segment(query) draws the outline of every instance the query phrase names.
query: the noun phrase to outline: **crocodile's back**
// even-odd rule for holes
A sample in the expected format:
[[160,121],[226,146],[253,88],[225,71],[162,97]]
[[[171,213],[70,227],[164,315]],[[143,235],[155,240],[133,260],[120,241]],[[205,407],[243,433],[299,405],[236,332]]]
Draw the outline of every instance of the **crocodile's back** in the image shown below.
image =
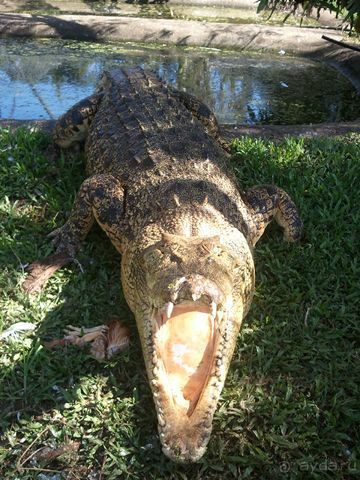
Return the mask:
[[189,162],[206,160],[221,166],[225,165],[224,158],[225,154],[215,138],[208,134],[205,127],[179,100],[168,87],[140,68],[134,69],[118,69],[105,77],[103,88],[104,95],[89,131],[87,142],[88,174],[111,173],[126,183],[151,175],[162,175],[171,174],[176,176],[176,172],[189,168]]

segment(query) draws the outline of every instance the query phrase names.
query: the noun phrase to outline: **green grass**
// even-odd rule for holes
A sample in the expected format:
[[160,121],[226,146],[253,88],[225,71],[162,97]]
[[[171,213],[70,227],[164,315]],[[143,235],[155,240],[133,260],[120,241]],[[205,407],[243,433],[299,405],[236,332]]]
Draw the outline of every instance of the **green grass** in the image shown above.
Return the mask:
[[[133,319],[119,287],[119,257],[103,233],[95,228],[79,257],[84,273],[77,266],[57,272],[40,295],[28,296],[21,291],[20,284],[25,277],[21,266],[52,251],[45,235],[64,221],[83,175],[82,159],[77,157],[49,160],[46,149],[49,139],[40,133],[21,130],[13,134],[3,129],[0,134],[0,260],[0,331],[19,321],[31,322],[39,326],[36,331],[9,342],[0,341],[0,479],[180,479],[351,479],[360,474],[359,407],[359,309],[360,143],[360,135],[324,140],[287,140],[281,144],[243,138],[234,143],[233,165],[243,186],[273,182],[287,190],[298,205],[305,227],[305,239],[297,245],[283,244],[278,228],[272,225],[256,247],[257,285],[253,306],[244,324],[214,422],[214,429],[207,453],[197,465],[177,466],[162,455],[156,429],[155,415]],[[49,351],[42,347],[43,339],[59,337],[67,324],[92,326],[102,322],[113,315],[122,316],[132,331],[132,345],[114,361],[100,364],[76,347]],[[79,449],[47,463],[36,461],[36,451],[44,447],[57,448],[72,442],[80,442]]]

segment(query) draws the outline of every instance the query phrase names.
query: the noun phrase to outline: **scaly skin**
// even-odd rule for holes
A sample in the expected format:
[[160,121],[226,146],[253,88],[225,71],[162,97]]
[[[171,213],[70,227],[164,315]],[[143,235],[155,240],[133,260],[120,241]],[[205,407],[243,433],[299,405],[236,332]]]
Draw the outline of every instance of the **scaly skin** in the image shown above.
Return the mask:
[[253,295],[255,274],[252,249],[273,217],[283,227],[286,239],[291,241],[299,239],[302,225],[293,202],[284,191],[274,186],[262,186],[241,193],[229,168],[226,153],[217,140],[218,132],[215,117],[203,104],[193,97],[171,89],[140,69],[118,70],[105,74],[97,92],[74,107],[58,121],[54,135],[55,141],[64,148],[86,137],[87,170],[88,177],[82,184],[70,217],[64,226],[54,233],[57,252],[74,257],[95,220],[99,223],[122,256],[121,267],[122,285],[126,299],[135,316],[158,417],[159,431],[164,453],[173,460],[185,462],[197,461],[203,454],[210,437],[212,420],[233,352],[242,321],[249,309]]

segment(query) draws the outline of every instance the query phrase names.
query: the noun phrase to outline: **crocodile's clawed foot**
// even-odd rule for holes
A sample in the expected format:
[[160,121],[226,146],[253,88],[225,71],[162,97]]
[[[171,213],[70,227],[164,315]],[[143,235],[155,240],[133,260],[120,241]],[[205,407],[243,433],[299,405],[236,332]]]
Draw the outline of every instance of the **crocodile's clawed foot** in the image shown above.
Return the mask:
[[113,319],[106,324],[90,328],[75,327],[70,325],[64,331],[65,335],[62,339],[58,339],[45,343],[46,348],[53,348],[60,345],[73,344],[82,347],[89,343],[91,344],[90,353],[93,357],[100,361],[111,358],[128,346],[130,341],[129,336],[129,329],[123,326],[121,322],[117,319]]
[[60,233],[62,227],[58,227],[60,228],[57,228],[51,232],[47,234],[47,238],[53,239],[51,241],[51,243],[56,242],[56,239]]
[[47,159],[48,163],[53,166],[53,170],[52,168],[48,173],[51,177],[51,175],[55,175],[57,171],[58,159],[60,155],[60,149],[55,143],[51,142],[44,150],[44,154]]
[[218,143],[220,144],[224,151],[231,155],[232,151],[231,142],[230,142],[224,138],[225,137],[219,135],[217,138]]
[[42,289],[50,277],[59,269],[75,260],[75,256],[80,247],[81,243],[73,233],[66,222],[66,224],[60,228],[58,228],[49,234],[48,237],[52,238],[52,243],[55,249],[56,253],[34,262],[27,268],[29,274],[28,276],[22,285],[22,289],[28,293],[37,293]]
[[27,267],[28,275],[22,286],[23,290],[28,293],[37,293],[42,289],[50,277],[58,270],[64,266],[72,262],[73,258],[68,253],[60,252],[46,257],[40,260],[35,261]]
[[48,234],[47,237],[51,239],[51,243],[56,250],[56,253],[66,253],[69,257],[74,258],[76,254],[80,248],[81,244],[72,233],[72,232],[67,223],[66,223],[61,227],[56,229]]

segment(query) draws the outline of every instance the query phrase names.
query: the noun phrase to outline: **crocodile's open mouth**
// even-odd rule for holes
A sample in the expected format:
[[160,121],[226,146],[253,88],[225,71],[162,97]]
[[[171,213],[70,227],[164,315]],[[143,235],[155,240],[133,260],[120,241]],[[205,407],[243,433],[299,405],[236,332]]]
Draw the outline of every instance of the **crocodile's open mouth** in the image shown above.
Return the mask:
[[200,301],[186,301],[175,304],[170,302],[160,309],[153,308],[152,320],[146,348],[152,364],[149,370],[149,375],[155,404],[157,411],[159,433],[164,453],[170,458],[176,461],[195,462],[203,455],[210,437],[213,417],[226,374],[228,356],[227,351],[230,346],[228,328],[232,323],[227,322],[228,314],[221,305],[216,305],[214,301],[208,303]]
[[156,315],[154,342],[157,359],[158,377],[178,414],[190,417],[196,408],[202,393],[207,383],[210,372],[214,363],[215,349],[214,318],[211,311],[211,306],[196,302],[183,302],[172,307],[166,311],[160,312]]

